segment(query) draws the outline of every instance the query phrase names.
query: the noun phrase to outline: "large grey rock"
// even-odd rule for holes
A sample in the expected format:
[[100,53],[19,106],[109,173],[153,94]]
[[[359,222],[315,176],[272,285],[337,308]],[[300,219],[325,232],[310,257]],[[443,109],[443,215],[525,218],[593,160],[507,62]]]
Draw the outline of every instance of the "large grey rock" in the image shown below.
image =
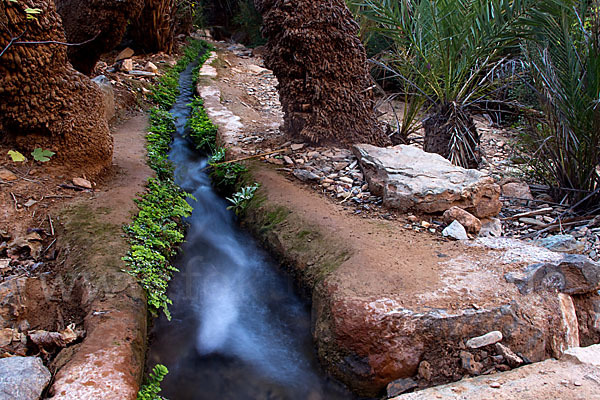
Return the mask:
[[382,196],[384,205],[404,211],[417,211],[429,213],[442,212],[456,206],[461,208],[480,218],[498,215],[501,208],[500,195],[500,187],[494,183],[492,179],[482,172],[455,166],[438,154],[428,153],[413,146],[401,145],[388,148],[382,148],[370,145],[361,144],[354,146],[353,150],[359,160],[372,193]]
[[114,90],[110,81],[107,77],[103,75],[99,75],[91,80],[98,86],[102,93],[103,99],[104,108],[107,121],[111,120],[115,114],[115,99]]
[[9,357],[0,359],[0,400],[38,400],[51,378],[51,374],[45,366],[40,358],[34,357]]
[[505,277],[507,281],[516,284],[522,294],[526,294],[548,289],[553,289],[568,294],[580,294],[589,293],[600,289],[600,264],[595,262],[584,256],[580,255],[565,255],[561,260],[532,264],[528,266],[523,271],[507,273]]

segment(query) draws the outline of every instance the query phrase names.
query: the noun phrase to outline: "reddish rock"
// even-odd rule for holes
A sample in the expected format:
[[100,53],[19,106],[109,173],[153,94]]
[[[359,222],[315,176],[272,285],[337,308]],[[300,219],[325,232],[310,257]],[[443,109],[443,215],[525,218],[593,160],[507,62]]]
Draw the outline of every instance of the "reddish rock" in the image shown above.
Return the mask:
[[519,199],[526,200],[532,200],[533,197],[530,190],[529,185],[523,182],[510,182],[502,185],[502,196],[506,197]]
[[467,372],[472,375],[480,375],[483,367],[483,365],[475,360],[473,355],[466,351],[460,351],[461,364],[462,368]]
[[455,206],[445,211],[443,215],[444,222],[448,224],[455,220],[465,227],[468,233],[478,234],[480,230],[482,225],[481,221],[470,213],[460,208]]

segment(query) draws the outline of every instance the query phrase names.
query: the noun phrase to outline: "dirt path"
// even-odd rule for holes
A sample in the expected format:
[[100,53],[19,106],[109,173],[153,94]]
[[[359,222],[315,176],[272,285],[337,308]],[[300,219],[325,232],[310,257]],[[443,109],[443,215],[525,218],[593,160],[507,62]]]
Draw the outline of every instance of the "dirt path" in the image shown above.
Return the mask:
[[138,210],[132,200],[137,194],[144,191],[146,181],[153,173],[146,163],[145,135],[148,124],[147,114],[139,114],[128,120],[116,129],[114,133],[114,155],[113,159],[114,173],[111,179],[104,184],[94,198],[93,205],[99,207],[103,207],[111,211],[106,215],[105,221],[120,224],[125,224],[131,221],[132,213]]
[[70,249],[65,269],[67,276],[77,275],[76,279],[70,282],[68,277],[62,281],[73,286],[73,292],[80,292],[81,306],[85,312],[84,325],[87,335],[83,342],[75,348],[69,348],[59,355],[54,363],[57,372],[50,392],[54,395],[53,399],[96,398],[121,400],[136,398],[140,380],[143,372],[146,342],[146,304],[144,292],[135,279],[121,271],[126,267],[121,259],[128,250],[128,245],[122,233],[122,225],[128,223],[137,209],[133,200],[138,192],[143,192],[145,182],[152,172],[145,164],[145,136],[148,116],[141,114],[132,118],[117,128],[114,134],[114,146],[113,175],[89,198],[75,201],[62,211],[63,232],[61,238],[61,246]]
[[392,296],[402,293],[408,300],[418,291],[434,290],[439,283],[443,267],[439,262],[444,258],[452,258],[469,253],[475,255],[481,252],[481,249],[464,247],[461,243],[441,241],[432,235],[420,234],[404,227],[401,221],[390,221],[382,219],[367,219],[349,213],[343,205],[337,204],[302,185],[298,185],[269,168],[256,169],[254,176],[260,182],[271,201],[292,210],[304,219],[315,223],[330,236],[350,246],[352,257],[336,270],[335,281],[345,293],[354,297],[377,298]]

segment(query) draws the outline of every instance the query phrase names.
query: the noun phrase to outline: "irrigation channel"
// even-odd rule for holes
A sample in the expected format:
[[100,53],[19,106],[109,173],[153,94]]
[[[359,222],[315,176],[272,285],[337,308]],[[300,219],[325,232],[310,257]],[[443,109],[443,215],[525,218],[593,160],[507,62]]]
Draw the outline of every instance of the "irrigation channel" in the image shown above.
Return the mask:
[[330,400],[355,398],[347,389],[323,374],[316,358],[310,330],[310,306],[297,295],[292,281],[259,246],[250,235],[238,228],[232,212],[226,209],[228,203],[216,194],[206,171],[207,158],[197,153],[185,136],[186,122],[190,114],[189,106],[193,95],[192,64],[180,76],[181,93],[171,111],[176,120],[176,131],[169,156],[175,167],[175,181],[198,200],[190,202],[194,210],[188,219],[189,227],[182,253],[175,264],[180,271],[171,283],[169,295],[173,302],[170,308],[172,320],[168,322],[163,315],[156,320],[152,333],[152,341],[148,361],[150,367],[158,363],[164,364],[170,371],[162,384],[162,395],[171,400],[203,399],[236,400],[251,399]]

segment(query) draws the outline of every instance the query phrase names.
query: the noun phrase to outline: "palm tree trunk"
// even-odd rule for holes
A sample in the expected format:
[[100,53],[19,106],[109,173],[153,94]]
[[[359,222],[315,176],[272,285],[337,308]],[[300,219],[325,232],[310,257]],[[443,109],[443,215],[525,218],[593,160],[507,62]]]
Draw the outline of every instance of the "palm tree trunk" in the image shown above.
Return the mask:
[[390,140],[383,132],[374,114],[373,85],[367,66],[366,52],[358,36],[358,26],[343,0],[298,0],[291,2],[284,0],[255,0],[256,7],[263,16],[263,34],[268,40],[265,53],[265,63],[275,74],[279,81],[279,92],[285,115],[283,128],[290,136],[311,142],[347,145],[354,143],[389,144]]
[[423,126],[425,135],[424,140],[424,151],[432,153],[436,153],[448,159],[454,164],[466,168],[477,168],[481,161],[481,156],[479,147],[480,141],[479,135],[471,115],[460,107],[447,106],[436,110],[432,113],[428,114],[423,121]]
[[160,52],[171,53],[173,48],[175,25],[174,17],[176,10],[175,0],[146,0],[146,4],[138,18],[133,23],[131,29],[131,34],[136,43],[149,52]]
[[[95,176],[111,165],[113,148],[112,140],[104,114],[102,95],[99,89],[89,78],[73,69],[67,58],[66,46],[53,43],[23,45],[15,43],[8,45],[19,34],[22,42],[65,42],[66,40],[60,17],[56,10],[53,0],[20,0],[16,2],[0,1],[0,49],[7,49],[0,58],[0,129],[2,141],[27,153],[39,147],[53,151],[57,154],[52,160],[67,168],[71,177],[84,172],[89,177]],[[44,10],[34,19],[27,19],[26,8]]]

